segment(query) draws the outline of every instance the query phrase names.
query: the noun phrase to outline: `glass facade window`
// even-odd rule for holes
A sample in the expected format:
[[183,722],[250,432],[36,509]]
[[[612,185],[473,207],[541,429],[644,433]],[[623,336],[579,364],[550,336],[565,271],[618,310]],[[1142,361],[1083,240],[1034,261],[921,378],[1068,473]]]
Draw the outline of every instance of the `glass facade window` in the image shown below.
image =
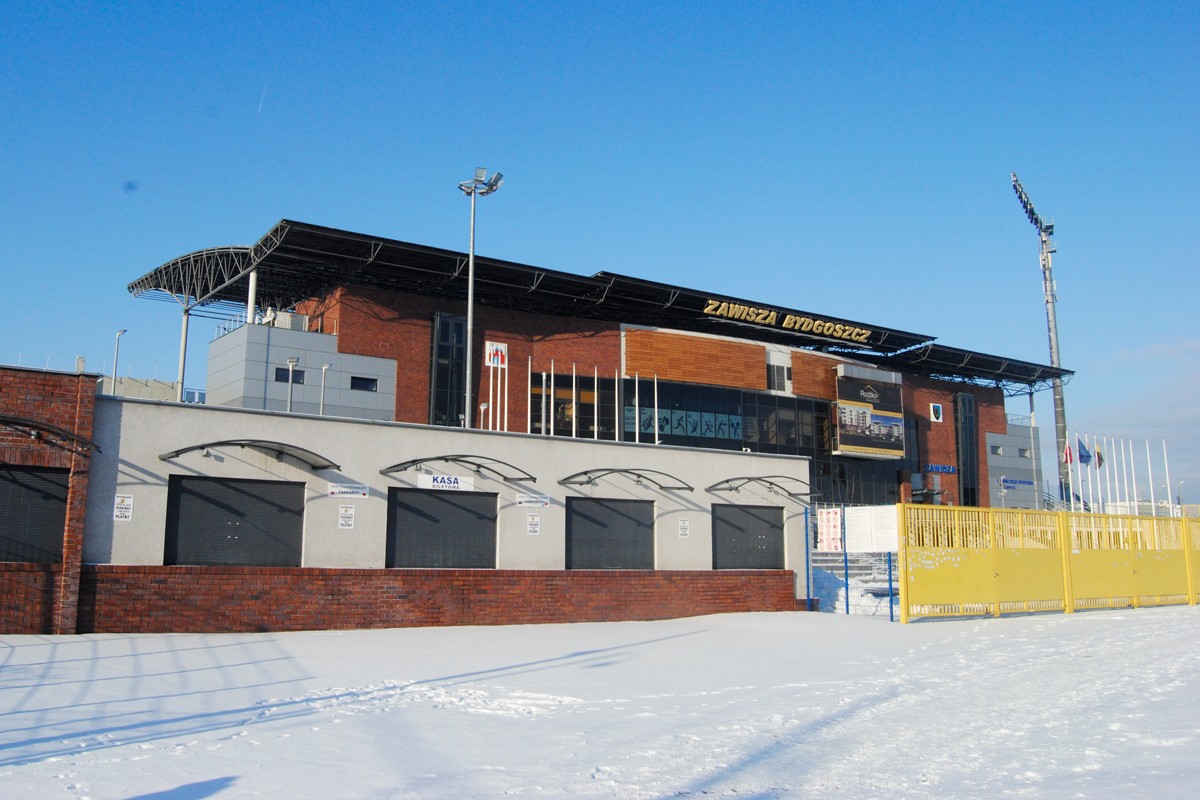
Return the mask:
[[356,376],[351,376],[350,381],[350,389],[360,391],[377,392],[378,386],[378,380],[375,378]]
[[958,459],[957,470],[959,489],[959,501],[960,505],[979,506],[979,470],[976,398],[971,394],[962,393],[955,395],[955,430]]
[[454,427],[464,426],[465,334],[466,324],[465,317],[440,313],[435,315],[433,320],[430,389],[430,424]]

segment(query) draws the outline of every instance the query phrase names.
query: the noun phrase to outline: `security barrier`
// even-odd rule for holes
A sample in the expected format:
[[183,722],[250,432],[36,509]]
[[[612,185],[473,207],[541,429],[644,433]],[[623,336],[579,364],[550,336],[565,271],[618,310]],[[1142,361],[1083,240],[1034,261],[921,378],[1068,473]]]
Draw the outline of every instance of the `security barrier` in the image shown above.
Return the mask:
[[1041,611],[1072,612],[1083,609],[1196,603],[1200,572],[1200,519],[958,507],[902,504],[898,506],[901,622],[917,617],[988,615]]

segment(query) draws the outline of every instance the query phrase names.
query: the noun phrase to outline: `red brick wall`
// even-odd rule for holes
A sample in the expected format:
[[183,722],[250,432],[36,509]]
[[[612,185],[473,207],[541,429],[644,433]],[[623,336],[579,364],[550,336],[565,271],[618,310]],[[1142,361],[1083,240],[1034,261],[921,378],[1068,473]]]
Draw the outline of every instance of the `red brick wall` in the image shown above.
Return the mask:
[[[435,311],[465,316],[464,303],[356,287],[341,288],[324,301],[304,306],[305,313],[324,314],[325,331],[336,320],[339,352],[397,359],[396,420],[423,424],[429,422],[429,368],[432,349],[432,322]],[[601,376],[611,378],[620,364],[620,333],[619,324],[557,317],[548,317],[482,307],[476,307],[473,332],[474,398],[486,398],[488,373],[481,367],[485,342],[491,340],[507,343],[509,352],[509,429],[522,431],[528,410],[527,375],[531,359],[534,372],[551,371],[569,375],[573,361],[579,374],[591,375],[597,367]]]
[[43,634],[54,631],[55,598],[62,571],[61,564],[0,563],[0,634]]
[[626,370],[628,375],[639,374],[643,377],[656,376],[662,380],[730,387],[766,391],[766,349],[761,345],[648,330],[630,329],[625,332]]
[[83,569],[79,632],[223,632],[465,625],[489,625],[661,619],[727,612],[795,610],[799,607],[794,597],[793,571],[567,571],[459,570],[370,570],[291,568],[122,566],[87,565]]
[[[986,433],[1005,433],[1008,426],[1002,391],[996,388],[905,376],[904,401],[906,412],[916,421],[922,468],[926,464],[957,465],[957,448],[955,432],[956,419],[954,398],[955,394],[970,393],[976,397],[979,474],[979,497],[981,506],[989,504]],[[957,474],[941,474],[942,502],[958,505],[959,487]],[[929,407],[931,403],[941,403],[943,412],[943,423],[931,422]]]
[[[70,470],[61,567],[52,579],[50,624],[41,631],[60,634],[74,632],[75,626],[88,480],[89,453],[70,440],[50,432],[41,432],[35,440],[28,431],[0,428],[0,463],[27,466],[66,468]],[[37,421],[73,434],[86,442],[92,439],[97,374],[70,374],[12,367],[0,367],[0,415]],[[7,609],[0,617],[0,632],[22,626],[29,617],[20,613],[11,617]],[[37,597],[45,597],[42,589],[32,588]],[[43,574],[34,569],[29,575]],[[17,579],[6,577],[5,582]]]

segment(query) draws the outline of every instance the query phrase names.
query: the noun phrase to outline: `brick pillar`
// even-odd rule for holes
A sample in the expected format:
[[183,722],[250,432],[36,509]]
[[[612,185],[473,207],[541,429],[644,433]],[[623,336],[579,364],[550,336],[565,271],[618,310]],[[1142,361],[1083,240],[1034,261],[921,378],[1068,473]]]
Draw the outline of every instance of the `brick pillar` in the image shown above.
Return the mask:
[[[55,591],[52,622],[52,634],[73,634],[77,632],[78,606],[88,483],[90,468],[90,451],[81,453],[81,448],[77,446],[72,449],[63,542],[62,568]],[[93,424],[95,383],[84,375],[77,377],[72,432],[86,441],[91,441]]]

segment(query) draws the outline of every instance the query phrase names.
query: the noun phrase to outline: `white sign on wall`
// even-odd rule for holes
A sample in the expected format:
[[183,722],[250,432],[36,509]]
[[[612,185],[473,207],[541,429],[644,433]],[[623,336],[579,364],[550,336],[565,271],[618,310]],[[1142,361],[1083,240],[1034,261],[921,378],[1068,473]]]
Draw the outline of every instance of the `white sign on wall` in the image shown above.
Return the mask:
[[549,507],[550,501],[548,496],[537,494],[527,494],[519,493],[517,496],[517,507]]
[[540,514],[530,513],[527,516],[527,534],[533,536],[540,535],[540,525],[541,523]]
[[824,552],[842,552],[842,510],[838,508],[818,508],[817,513],[817,524],[818,536],[816,550]]
[[131,521],[133,517],[133,495],[123,494],[119,494],[115,496],[113,517],[114,521]]
[[369,488],[365,485],[354,483],[329,483],[329,496],[358,496],[365,497],[369,496]]
[[681,518],[678,522],[678,534],[679,538],[690,538],[690,519],[686,518]]
[[422,473],[418,477],[417,488],[453,491],[475,491],[473,476],[462,477]]
[[338,525],[339,529],[344,530],[354,529],[355,525],[355,505],[339,505],[338,520]]

